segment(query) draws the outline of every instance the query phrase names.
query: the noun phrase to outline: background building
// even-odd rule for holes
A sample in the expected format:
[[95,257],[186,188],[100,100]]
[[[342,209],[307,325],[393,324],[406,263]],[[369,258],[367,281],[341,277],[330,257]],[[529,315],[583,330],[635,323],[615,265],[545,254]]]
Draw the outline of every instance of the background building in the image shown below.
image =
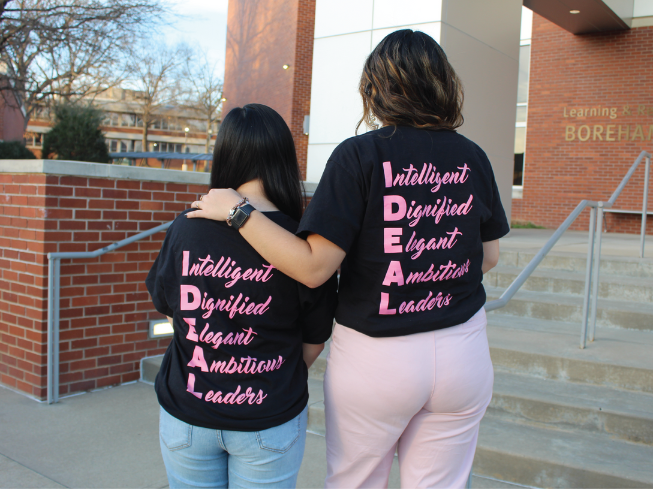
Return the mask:
[[[653,56],[653,0],[595,1],[580,4],[542,0],[453,1],[405,0],[399,9],[391,0],[329,1],[232,0],[229,6],[225,85],[226,109],[252,102],[266,103],[280,112],[293,130],[303,174],[308,182],[318,182],[328,158],[337,144],[354,134],[363,109],[356,89],[364,60],[378,42],[391,31],[404,28],[425,31],[442,45],[465,87],[464,123],[459,132],[477,142],[488,154],[494,169],[504,205],[514,223],[556,227],[581,199],[606,200],[641,150],[651,147]],[[626,189],[605,222],[610,231],[635,232],[641,218],[629,212],[641,207],[642,169]],[[574,224],[577,229],[587,228],[587,215]]]
[[[93,98],[93,105],[104,112],[105,118],[102,127],[110,152],[153,152],[206,153],[207,123],[197,111],[177,105],[170,105],[158,113],[148,132],[148,147],[144,149],[142,143],[143,122],[139,115],[138,91],[119,88],[112,88]],[[39,158],[44,134],[49,131],[52,124],[50,110],[45,106],[31,118],[24,136],[26,146]],[[207,152],[213,151],[213,144],[218,128],[218,121],[209,128],[211,141]],[[180,169],[184,165],[183,160],[172,160],[167,163],[169,168]],[[146,164],[160,169],[160,162],[155,159],[149,159]],[[203,170],[206,162],[200,162],[198,170]]]

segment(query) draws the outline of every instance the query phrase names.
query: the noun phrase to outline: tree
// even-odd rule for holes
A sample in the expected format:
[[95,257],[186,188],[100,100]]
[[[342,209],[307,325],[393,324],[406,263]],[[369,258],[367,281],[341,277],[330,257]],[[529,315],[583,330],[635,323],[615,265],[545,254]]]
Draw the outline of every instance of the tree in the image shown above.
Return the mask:
[[68,103],[56,105],[54,109],[55,119],[55,126],[45,135],[43,144],[42,153],[44,159],[48,159],[56,155],[58,159],[105,163],[109,163],[109,155],[104,135],[100,129],[100,125],[104,117],[102,112],[89,106],[81,106]]
[[150,42],[147,46],[143,45],[132,51],[129,64],[131,83],[136,92],[135,99],[142,122],[142,151],[147,151],[149,129],[165,107],[176,102],[180,93],[180,88],[178,68],[190,56],[187,47],[183,45],[171,48],[162,43],[158,43],[158,48],[153,49]]
[[216,75],[216,63],[209,63],[205,53],[200,64],[193,63],[192,59],[187,59],[186,64],[186,79],[190,89],[188,95],[187,104],[190,108],[194,109],[202,114],[206,123],[206,134],[205,153],[209,153],[211,134],[213,123],[219,120],[221,114],[223,90],[223,80]]
[[165,11],[160,0],[70,0],[65,3],[57,0],[0,0],[0,59],[6,66],[7,76],[10,81],[8,88],[14,92],[25,117],[25,128],[37,107],[61,100],[73,100],[99,92],[118,82],[124,72],[120,65],[124,62],[123,51],[153,26],[158,16]]
[[0,159],[36,159],[35,155],[20,142],[18,141],[8,141],[6,142],[0,142]]

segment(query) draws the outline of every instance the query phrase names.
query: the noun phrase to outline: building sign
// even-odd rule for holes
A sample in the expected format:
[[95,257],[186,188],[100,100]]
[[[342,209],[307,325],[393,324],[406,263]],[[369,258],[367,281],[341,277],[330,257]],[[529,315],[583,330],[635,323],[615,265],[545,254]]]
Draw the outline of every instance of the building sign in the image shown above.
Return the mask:
[[[627,119],[634,117],[653,117],[653,106],[641,105],[634,106],[626,105],[619,107],[605,107],[600,105],[591,107],[563,107],[563,116],[568,122],[565,127],[565,141],[605,141],[609,142],[624,141],[651,141],[653,134],[653,120],[648,124],[634,124]],[[596,117],[600,121],[592,122],[587,120]],[[579,123],[574,123],[574,119],[580,119]]]

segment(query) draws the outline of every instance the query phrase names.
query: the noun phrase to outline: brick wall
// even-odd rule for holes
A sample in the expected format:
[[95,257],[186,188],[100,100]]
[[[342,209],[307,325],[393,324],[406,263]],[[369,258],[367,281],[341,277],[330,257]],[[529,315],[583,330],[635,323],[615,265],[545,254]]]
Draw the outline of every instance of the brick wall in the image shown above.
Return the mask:
[[[43,160],[20,164],[33,167],[30,173],[8,172],[6,163],[0,174],[0,295],[0,382],[38,398],[46,397],[47,307],[47,253],[59,251],[92,251],[173,219],[207,188],[208,175],[203,175],[85,163],[73,163],[78,167],[112,169],[128,177],[99,177],[51,174]],[[136,380],[139,376],[139,361],[142,357],[164,353],[168,340],[148,340],[148,320],[162,317],[153,308],[144,283],[145,277],[158,253],[165,233],[158,234],[94,259],[61,260],[60,343],[60,395]],[[197,183],[174,183],[185,179]],[[61,168],[63,162],[48,162]]]
[[[557,227],[582,199],[607,200],[641,151],[653,148],[653,27],[644,27],[616,33],[573,35],[534,13],[531,54],[530,82],[523,199],[513,199],[512,220],[527,221],[547,227]],[[615,208],[641,210],[644,169],[642,165],[617,201]],[[640,216],[632,215],[608,214],[606,220],[608,231],[638,233],[640,229]],[[587,229],[590,211],[586,211],[571,229]],[[653,218],[649,216],[647,233],[653,233]],[[648,209],[653,210],[653,200]]]

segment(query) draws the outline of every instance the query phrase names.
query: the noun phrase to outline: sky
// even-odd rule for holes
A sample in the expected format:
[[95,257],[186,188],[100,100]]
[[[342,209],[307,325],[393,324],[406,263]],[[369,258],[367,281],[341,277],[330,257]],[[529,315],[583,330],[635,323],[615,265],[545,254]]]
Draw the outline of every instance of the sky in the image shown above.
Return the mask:
[[164,27],[162,33],[167,42],[172,45],[182,42],[187,44],[191,47],[197,47],[206,51],[209,60],[216,63],[216,70],[220,78],[224,77],[225,52],[226,48],[227,13],[228,0],[169,0],[169,4],[175,12],[168,20],[168,25]]

